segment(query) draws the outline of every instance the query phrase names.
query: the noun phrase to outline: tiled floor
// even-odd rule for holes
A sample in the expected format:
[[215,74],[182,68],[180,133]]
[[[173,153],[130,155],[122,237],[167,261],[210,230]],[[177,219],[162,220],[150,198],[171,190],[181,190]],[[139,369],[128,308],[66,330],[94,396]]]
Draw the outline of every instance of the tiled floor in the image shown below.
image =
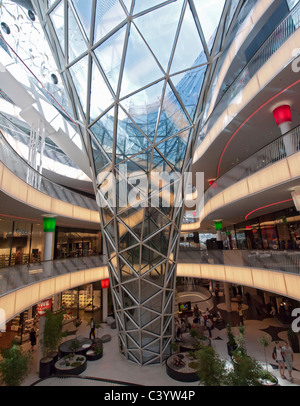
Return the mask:
[[[95,361],[89,361],[87,368],[82,375],[92,378],[100,378],[106,380],[120,381],[135,384],[149,386],[198,386],[198,382],[188,383],[173,380],[166,373],[166,369],[165,365],[161,365],[145,366],[141,367],[124,360],[119,354],[117,346],[117,330],[109,328],[111,327],[103,323],[103,327],[99,332],[99,336],[106,334],[110,334],[112,338],[110,342],[104,343],[104,353],[102,359]],[[257,320],[251,318],[251,311],[249,309],[244,312],[250,316],[245,319],[245,338],[247,350],[249,355],[255,357],[258,361],[265,362],[264,350],[258,341],[258,338],[263,335],[267,335],[270,339],[271,343],[267,350],[268,369],[278,378],[280,386],[295,386],[300,385],[300,354],[295,354],[293,377],[295,382],[293,384],[286,379],[282,379],[271,356],[275,340],[278,338],[282,341],[287,340],[287,327],[283,326],[277,319],[268,317]],[[34,359],[33,367],[30,374],[23,383],[24,387],[35,383],[40,386],[93,386],[97,385],[101,386],[106,385],[98,381],[82,379],[70,378],[65,379],[57,378],[52,378],[36,383],[39,379],[37,372],[37,350],[33,353]],[[212,345],[224,359],[228,359],[226,342],[227,340],[225,324],[219,328],[212,329]],[[80,327],[77,334],[87,337],[89,332],[89,328],[84,321]],[[227,314],[224,310],[224,305],[220,297],[220,303],[215,303],[224,318]],[[233,311],[231,315],[231,319],[234,326],[237,319],[237,314],[233,303]],[[233,327],[233,332],[237,333],[237,327]],[[73,338],[70,335],[67,339]],[[243,308],[247,309],[246,304]]]

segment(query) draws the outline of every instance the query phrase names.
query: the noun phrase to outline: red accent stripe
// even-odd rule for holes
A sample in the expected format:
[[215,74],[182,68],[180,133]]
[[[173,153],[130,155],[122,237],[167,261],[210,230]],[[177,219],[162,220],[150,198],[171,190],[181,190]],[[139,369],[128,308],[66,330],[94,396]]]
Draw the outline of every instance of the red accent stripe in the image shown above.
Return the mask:
[[262,209],[265,208],[275,205],[283,203],[290,201],[293,201],[293,199],[289,199],[285,200],[269,204],[255,209],[250,212],[245,216],[245,220],[247,220],[248,216],[252,214],[254,212]]
[[291,84],[272,97],[258,108],[246,119],[245,120],[232,135],[225,146],[221,155],[219,161],[217,169],[217,178],[219,178],[219,173],[221,162],[223,158],[224,154],[228,147],[230,143],[235,136],[240,130],[254,115],[284,92],[299,83],[300,83],[300,80],[297,80],[297,81]]

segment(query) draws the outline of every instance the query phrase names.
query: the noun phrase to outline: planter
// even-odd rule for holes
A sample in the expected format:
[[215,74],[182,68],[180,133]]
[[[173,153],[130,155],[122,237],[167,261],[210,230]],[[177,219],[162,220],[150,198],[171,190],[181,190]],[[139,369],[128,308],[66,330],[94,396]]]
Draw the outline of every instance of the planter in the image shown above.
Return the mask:
[[174,354],[167,358],[166,363],[166,369],[167,375],[171,378],[181,382],[194,382],[199,381],[198,375],[194,368],[192,368],[188,365],[192,362],[188,353],[181,353],[179,354]]
[[[166,372],[168,376],[175,380],[183,382],[193,382],[200,381],[195,370],[189,366],[191,360],[188,353],[182,353],[180,354],[175,354],[167,358],[166,363]],[[181,362],[178,364],[177,359]]]
[[276,386],[278,385],[278,381],[277,377],[270,373],[269,372],[270,376],[271,374],[272,380],[266,379],[262,379],[261,381],[261,385],[264,386]]
[[201,338],[195,338],[191,337],[190,333],[186,333],[183,337],[182,341],[179,342],[180,348],[180,352],[196,351],[198,345],[207,346],[211,346],[211,342],[210,338],[204,336]]
[[74,340],[70,340],[66,341],[60,345],[59,349],[59,353],[60,357],[64,357],[64,356],[69,354],[72,353],[84,355],[89,350],[92,345],[93,341],[87,338],[77,338],[78,344],[79,345],[77,349],[73,349],[73,344]]
[[96,354],[93,350],[89,350],[87,351],[85,356],[86,356],[87,361],[93,361],[101,359],[103,356],[103,352],[97,354],[97,352]]
[[85,356],[76,354],[72,356],[68,355],[61,359],[56,362],[55,365],[56,373],[59,375],[78,375],[85,371],[85,370],[87,366],[87,360]]
[[52,358],[51,367],[51,371],[50,369],[51,374],[54,374],[56,372],[55,365],[55,364],[58,360],[58,352],[53,352],[49,354],[49,357]]
[[39,365],[39,377],[42,379],[44,379],[50,376],[51,376],[52,372],[53,360],[54,359],[49,357],[45,357],[41,359]]

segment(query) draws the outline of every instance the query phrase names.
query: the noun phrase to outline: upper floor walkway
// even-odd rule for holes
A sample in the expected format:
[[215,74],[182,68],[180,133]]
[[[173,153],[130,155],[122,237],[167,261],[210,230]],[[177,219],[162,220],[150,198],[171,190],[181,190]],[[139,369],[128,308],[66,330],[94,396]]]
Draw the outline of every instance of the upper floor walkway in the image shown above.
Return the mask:
[[[182,250],[179,255],[177,270],[177,276],[209,279],[242,285],[272,292],[282,296],[300,300],[300,251],[272,251],[240,250],[210,250],[206,251],[194,250]],[[37,303],[58,293],[86,284],[101,280],[109,277],[106,256],[93,256],[78,258],[70,258],[33,264],[19,265],[0,270],[0,306],[2,317],[0,324],[10,320],[18,314]]]

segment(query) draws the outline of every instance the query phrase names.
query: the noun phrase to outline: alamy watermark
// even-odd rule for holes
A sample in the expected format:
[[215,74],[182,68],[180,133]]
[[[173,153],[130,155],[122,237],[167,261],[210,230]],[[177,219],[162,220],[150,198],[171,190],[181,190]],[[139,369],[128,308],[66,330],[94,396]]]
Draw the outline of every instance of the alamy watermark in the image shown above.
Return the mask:
[[[96,202],[99,207],[107,207],[105,206],[124,208],[132,207],[136,208],[141,207],[180,207],[184,204],[186,208],[190,208],[199,211],[203,207],[204,199],[204,172],[199,172],[193,175],[191,172],[186,172],[182,175],[175,172],[161,171],[163,172],[153,171],[148,174],[143,171],[131,171],[126,164],[120,165],[117,175],[105,170],[99,174],[97,179],[98,189],[96,197]],[[194,182],[194,187],[191,186]]]
[[291,65],[292,71],[295,73],[299,73],[300,71],[300,48],[295,48],[294,50],[293,48],[292,55],[294,57],[296,57],[293,61]]
[[6,330],[6,313],[4,309],[2,308],[0,308],[0,332],[5,332]]
[[291,311],[291,316],[296,318],[292,321],[291,328],[295,333],[298,333],[300,330],[300,308],[294,308],[292,312]]

